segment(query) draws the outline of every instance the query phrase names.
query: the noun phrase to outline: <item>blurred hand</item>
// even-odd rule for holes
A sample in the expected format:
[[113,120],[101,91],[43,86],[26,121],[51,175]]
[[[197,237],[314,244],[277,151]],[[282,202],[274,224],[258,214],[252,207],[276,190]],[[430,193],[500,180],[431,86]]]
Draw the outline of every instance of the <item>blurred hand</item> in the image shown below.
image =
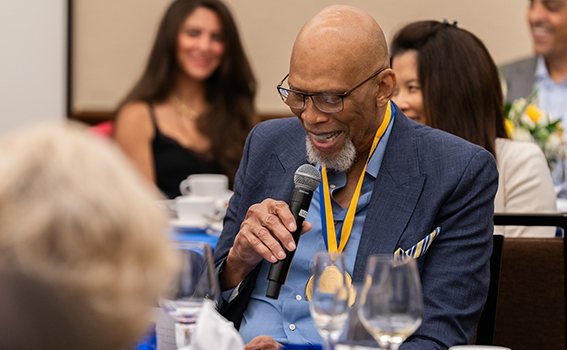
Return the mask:
[[262,335],[262,336],[255,337],[252,341],[245,345],[245,350],[277,350],[281,348],[282,346],[283,345],[279,343],[272,339],[271,337]]

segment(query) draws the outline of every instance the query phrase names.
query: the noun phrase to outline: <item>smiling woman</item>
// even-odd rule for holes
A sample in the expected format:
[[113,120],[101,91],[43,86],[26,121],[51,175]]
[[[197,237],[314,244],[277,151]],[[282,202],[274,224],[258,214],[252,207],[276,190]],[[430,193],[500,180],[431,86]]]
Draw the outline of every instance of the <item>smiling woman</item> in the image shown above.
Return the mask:
[[406,116],[422,124],[427,124],[427,120],[424,111],[422,90],[417,73],[417,50],[409,50],[392,58],[392,66],[397,75],[397,86],[393,97]]
[[219,66],[225,50],[225,46],[222,31],[222,26],[216,13],[209,9],[205,8],[197,8],[185,21],[181,27],[177,39],[177,62],[180,68],[184,73],[198,81],[206,80]]
[[169,7],[162,20],[146,67],[142,77],[120,105],[115,122],[114,138],[147,178],[155,183],[168,198],[179,196],[179,183],[189,175],[197,173],[222,173],[228,175],[232,184],[240,159],[245,139],[255,122],[253,103],[256,85],[252,71],[243,50],[234,21],[227,7],[218,0],[176,0]]

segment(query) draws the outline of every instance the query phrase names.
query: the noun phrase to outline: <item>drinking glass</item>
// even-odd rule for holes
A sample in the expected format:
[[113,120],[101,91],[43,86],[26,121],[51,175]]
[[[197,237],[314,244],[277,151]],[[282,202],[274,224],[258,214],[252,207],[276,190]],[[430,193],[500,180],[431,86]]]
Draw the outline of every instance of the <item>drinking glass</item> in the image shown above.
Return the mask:
[[202,242],[177,242],[176,248],[180,255],[181,259],[181,267],[179,273],[172,284],[166,296],[160,299],[159,303],[161,308],[167,312],[175,321],[175,330],[177,347],[180,348],[190,345],[191,334],[195,327],[205,299],[211,299],[216,306],[220,298],[220,290],[218,280],[214,270],[212,250],[209,244]]
[[549,165],[553,182],[555,191],[557,198],[567,198],[567,162],[564,149],[562,150],[560,155],[559,155],[554,159],[548,159],[548,165]]
[[421,291],[421,285],[416,263],[413,258],[394,259],[390,256],[371,256],[368,261],[365,280],[363,287],[358,313],[361,321],[364,326],[372,335],[383,349],[396,350],[404,340],[414,332],[421,325],[423,310],[423,303]]
[[332,350],[344,328],[349,312],[349,299],[350,287],[346,271],[345,258],[344,254],[337,253],[317,252],[315,256],[313,271],[313,276],[312,293],[310,305],[310,313],[318,330],[324,341],[323,350]]

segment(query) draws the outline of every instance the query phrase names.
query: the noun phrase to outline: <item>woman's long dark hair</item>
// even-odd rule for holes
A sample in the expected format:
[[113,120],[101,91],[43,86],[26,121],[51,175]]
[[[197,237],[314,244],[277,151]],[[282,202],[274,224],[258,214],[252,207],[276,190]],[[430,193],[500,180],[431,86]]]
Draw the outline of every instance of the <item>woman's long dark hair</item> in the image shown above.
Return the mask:
[[508,138],[505,130],[503,110],[503,97],[498,70],[488,51],[481,41],[471,33],[451,24],[434,21],[421,21],[408,24],[396,34],[391,45],[391,59],[410,50],[417,50],[418,79],[422,89],[424,110],[428,125],[451,133],[483,147],[496,157],[495,142],[497,137]]
[[210,107],[197,121],[198,129],[211,140],[213,158],[218,161],[232,182],[238,168],[246,137],[256,121],[254,109],[254,98],[256,90],[256,81],[245,53],[233,18],[225,4],[218,0],[176,0],[170,5],[161,21],[146,67],[140,79],[119,106],[118,110],[127,103],[135,101],[154,102],[163,102],[168,98],[175,86],[180,72],[176,56],[177,37],[180,29],[186,18],[198,8],[207,8],[216,13],[221,21],[225,47],[225,51],[219,67],[205,82],[205,97]]

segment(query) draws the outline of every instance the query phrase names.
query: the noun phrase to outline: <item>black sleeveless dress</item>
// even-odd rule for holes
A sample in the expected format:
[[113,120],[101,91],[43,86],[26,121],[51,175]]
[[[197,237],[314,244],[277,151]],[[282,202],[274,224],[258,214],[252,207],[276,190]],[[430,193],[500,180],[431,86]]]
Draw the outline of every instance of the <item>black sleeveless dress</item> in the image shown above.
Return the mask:
[[149,109],[154,129],[155,134],[152,145],[156,183],[158,187],[168,198],[172,199],[180,195],[179,184],[190,175],[202,173],[215,173],[222,174],[224,173],[220,165],[213,160],[206,159],[200,154],[181,145],[175,140],[161,133],[156,120],[153,104],[149,104]]

